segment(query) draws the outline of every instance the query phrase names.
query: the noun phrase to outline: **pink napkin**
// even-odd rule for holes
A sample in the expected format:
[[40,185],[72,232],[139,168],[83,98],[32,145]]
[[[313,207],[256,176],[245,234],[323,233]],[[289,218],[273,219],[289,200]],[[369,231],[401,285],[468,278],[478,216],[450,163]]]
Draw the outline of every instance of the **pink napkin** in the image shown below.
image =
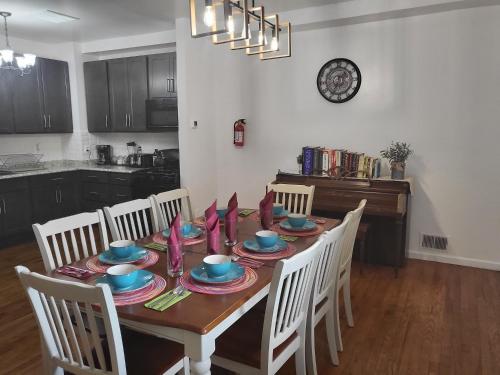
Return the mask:
[[219,253],[220,243],[219,244],[220,234],[219,219],[216,213],[206,219],[205,225],[207,241],[207,253],[211,255]]
[[228,209],[224,217],[225,229],[226,238],[231,242],[236,242],[236,231],[238,215],[238,208],[237,195],[235,192],[228,203]]
[[172,272],[179,272],[182,266],[182,256],[181,239],[178,235],[177,231],[174,227],[174,224],[170,228],[170,235],[167,239],[168,249],[168,253],[169,261],[172,267]]
[[171,224],[170,231],[175,230],[177,239],[179,239],[179,241],[182,237],[181,233],[181,217],[180,213],[177,213],[176,217],[174,219]]
[[217,200],[215,200],[212,205],[205,210],[205,221],[213,215],[216,214],[217,202]]
[[56,269],[56,273],[57,272],[64,275],[76,278],[81,280],[85,280],[89,278],[94,275],[95,275],[95,272],[91,271],[91,270],[79,268],[67,265],[66,265]]
[[261,223],[262,228],[268,230],[270,229],[273,222],[273,209],[274,195],[274,191],[272,190],[267,193],[263,199],[259,204],[259,207]]

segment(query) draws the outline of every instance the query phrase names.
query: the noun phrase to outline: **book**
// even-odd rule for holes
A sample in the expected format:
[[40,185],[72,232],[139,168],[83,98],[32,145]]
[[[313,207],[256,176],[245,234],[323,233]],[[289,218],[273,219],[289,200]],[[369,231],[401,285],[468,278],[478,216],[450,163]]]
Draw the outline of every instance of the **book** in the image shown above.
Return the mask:
[[314,153],[312,148],[310,147],[304,147],[303,150],[302,173],[305,175],[312,175],[313,173]]
[[329,153],[328,149],[324,148],[322,151],[322,166],[321,173],[323,176],[327,176],[330,169],[330,162]]

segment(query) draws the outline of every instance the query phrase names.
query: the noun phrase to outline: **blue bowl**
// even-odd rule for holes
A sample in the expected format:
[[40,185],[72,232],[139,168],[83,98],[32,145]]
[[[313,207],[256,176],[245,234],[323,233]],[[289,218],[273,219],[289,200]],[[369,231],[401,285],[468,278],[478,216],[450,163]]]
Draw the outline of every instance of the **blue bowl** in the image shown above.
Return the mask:
[[307,220],[307,216],[302,214],[290,214],[287,216],[288,220],[288,221],[292,227],[296,228],[300,228],[304,226]]
[[181,230],[183,235],[187,235],[191,232],[192,228],[192,224],[189,222],[183,222],[181,226]]
[[268,248],[272,247],[277,244],[278,238],[278,233],[277,233],[273,231],[266,230],[262,230],[264,231],[259,231],[255,233],[256,240],[260,248]]
[[132,254],[135,247],[135,242],[133,241],[125,240],[121,240],[119,241],[115,241],[111,243],[110,244],[110,250],[113,255],[117,258],[126,258],[130,256]]
[[282,213],[284,208],[283,205],[284,204],[276,203],[274,204],[273,205],[273,214],[274,216],[278,216]]
[[228,273],[231,268],[231,258],[227,256],[223,255],[211,255],[203,258],[203,263],[206,269],[207,273],[209,277],[219,277],[223,276]]
[[227,211],[227,208],[221,208],[216,210],[218,216],[220,220],[224,220],[225,215]]
[[138,269],[136,266],[128,264],[119,265],[113,266],[107,269],[106,274],[108,279],[112,285],[116,288],[125,288],[131,285],[136,281],[138,273]]

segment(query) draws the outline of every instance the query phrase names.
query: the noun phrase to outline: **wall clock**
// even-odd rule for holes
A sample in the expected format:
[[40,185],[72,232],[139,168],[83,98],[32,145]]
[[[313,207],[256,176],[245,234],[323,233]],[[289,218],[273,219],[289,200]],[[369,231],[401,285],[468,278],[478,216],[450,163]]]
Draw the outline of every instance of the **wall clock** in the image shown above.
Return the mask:
[[353,98],[357,93],[361,85],[361,73],[357,65],[350,60],[343,58],[339,58],[328,61],[320,70],[317,79],[317,87],[322,96],[327,100],[334,103],[341,103],[346,102]]

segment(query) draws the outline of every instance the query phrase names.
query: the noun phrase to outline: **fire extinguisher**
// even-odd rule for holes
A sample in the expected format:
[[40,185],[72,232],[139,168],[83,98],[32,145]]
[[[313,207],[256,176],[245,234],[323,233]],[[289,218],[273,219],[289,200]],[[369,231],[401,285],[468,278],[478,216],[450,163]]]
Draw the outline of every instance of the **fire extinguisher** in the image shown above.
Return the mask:
[[245,119],[240,119],[235,122],[233,127],[234,133],[234,138],[233,142],[235,146],[241,147],[244,146],[244,136],[246,121]]

